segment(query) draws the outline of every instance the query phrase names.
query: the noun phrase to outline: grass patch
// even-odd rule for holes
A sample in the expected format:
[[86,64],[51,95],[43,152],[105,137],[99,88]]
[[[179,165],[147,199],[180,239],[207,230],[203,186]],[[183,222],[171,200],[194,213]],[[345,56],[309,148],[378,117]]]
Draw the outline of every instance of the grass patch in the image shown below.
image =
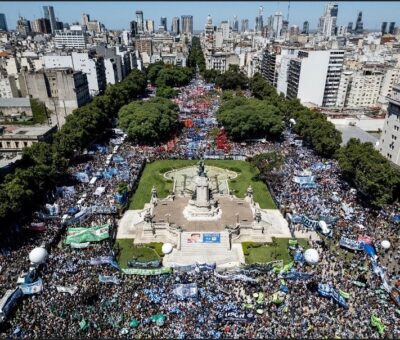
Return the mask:
[[119,247],[120,251],[117,260],[119,264],[120,268],[128,268],[128,261],[134,260],[141,262],[145,262],[159,260],[161,256],[158,254],[162,253],[161,251],[162,243],[156,243],[154,242],[143,246],[133,245],[133,239],[116,239],[116,247]]
[[[260,263],[265,263],[277,260],[282,260],[285,264],[289,263],[293,261],[293,259],[289,252],[288,246],[289,246],[288,242],[290,238],[273,238],[273,243],[242,242],[242,246],[243,252],[245,256],[245,260],[247,264]],[[297,239],[298,243],[305,249],[309,248],[307,239],[302,239]]]
[[[163,174],[168,171],[184,167],[196,165],[199,162],[196,160],[159,160],[146,165],[141,177],[137,190],[131,198],[129,204],[129,209],[143,209],[144,205],[150,201],[151,191],[153,185],[156,187],[159,198],[165,198],[173,190],[173,182],[165,180]],[[229,181],[229,188],[238,198],[243,198],[250,184],[254,192],[254,200],[259,203],[261,209],[277,209],[266,185],[266,184],[256,178],[259,173],[258,169],[248,162],[232,160],[206,160],[205,165],[213,166],[227,169],[239,173],[236,179]]]

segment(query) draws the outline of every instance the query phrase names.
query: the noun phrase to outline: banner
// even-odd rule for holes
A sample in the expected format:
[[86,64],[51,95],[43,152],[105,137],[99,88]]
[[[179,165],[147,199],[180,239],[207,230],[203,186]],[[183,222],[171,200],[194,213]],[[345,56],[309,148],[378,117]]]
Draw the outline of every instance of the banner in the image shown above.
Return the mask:
[[350,294],[346,292],[341,290],[342,289],[338,289],[339,294],[345,299],[349,299],[350,295]]
[[234,281],[238,280],[242,281],[249,282],[257,283],[259,281],[256,279],[254,279],[248,276],[241,274],[222,275],[215,271],[214,272],[214,276],[221,279],[226,280],[234,280]]
[[203,243],[221,243],[221,237],[220,233],[205,233],[201,236],[203,236]]
[[195,264],[187,265],[178,265],[176,264],[172,265],[173,270],[179,272],[199,271],[203,272],[204,271],[210,271],[215,270],[216,266],[216,263],[200,263],[196,262]]
[[75,243],[94,242],[103,240],[109,238],[109,227],[108,223],[103,225],[100,225],[92,227],[86,228],[68,228],[67,233],[67,237],[65,243],[68,244]]
[[43,288],[43,282],[41,278],[39,278],[36,282],[28,284],[27,283],[23,284],[22,283],[19,287],[24,295],[29,295],[38,293],[42,292]]
[[112,283],[117,285],[121,282],[120,281],[116,276],[111,276],[99,275],[99,281],[103,283]]
[[220,318],[221,319],[225,321],[245,322],[251,322],[255,320],[255,319],[254,315],[250,312],[235,310],[230,310],[232,311],[228,311],[224,312]]
[[306,280],[310,278],[314,274],[310,273],[300,272],[293,270],[292,271],[285,273],[280,274],[286,279],[291,280]]
[[23,294],[23,293],[19,287],[16,287],[18,288],[7,290],[6,292],[0,301],[0,311],[3,313],[0,313],[0,322],[5,320],[4,319],[9,313],[13,308],[17,301]]
[[353,240],[343,236],[340,239],[339,245],[346,248],[353,250],[363,250],[364,248],[364,243],[363,243],[359,241]]
[[346,301],[343,296],[339,293],[339,291],[332,286],[328,284],[324,284],[320,283],[318,285],[318,291],[322,297],[333,298],[339,305],[345,308],[349,307],[348,306]]
[[196,283],[192,283],[188,284],[178,284],[174,285],[173,294],[179,299],[193,298],[197,298],[198,296],[198,288]]
[[341,295],[337,289],[333,288],[331,292],[331,297],[341,306],[345,308],[348,308],[347,302],[346,302],[345,298]]
[[83,243],[70,243],[70,247],[74,249],[82,249],[86,248],[90,246],[90,242],[87,242]]
[[123,268],[122,271],[124,274],[133,275],[156,275],[167,274],[172,272],[172,268],[168,267],[161,267],[163,268],[152,269],[148,269],[128,268]]
[[161,265],[161,261],[158,260],[154,261],[142,262],[131,260],[133,261],[128,261],[128,267],[131,268],[137,268],[146,269],[159,268]]
[[71,295],[71,296],[75,294],[78,290],[78,287],[76,286],[56,286],[56,288],[57,292],[62,293],[67,293]]
[[315,176],[294,176],[293,178],[293,182],[294,182],[301,185],[304,184],[311,184],[315,182]]
[[380,318],[379,318],[372,314],[371,317],[370,322],[371,320],[371,325],[374,327],[376,327],[380,335],[383,335],[385,331],[385,327]]

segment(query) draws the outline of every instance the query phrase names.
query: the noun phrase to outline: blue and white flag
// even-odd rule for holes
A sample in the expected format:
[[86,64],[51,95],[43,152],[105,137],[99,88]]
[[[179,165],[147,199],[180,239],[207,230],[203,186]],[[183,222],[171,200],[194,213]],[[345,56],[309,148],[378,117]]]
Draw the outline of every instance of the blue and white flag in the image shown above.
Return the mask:
[[353,250],[363,250],[364,248],[364,243],[359,241],[353,240],[349,238],[342,236],[339,242],[339,245],[346,248]]
[[42,292],[43,288],[43,283],[41,278],[38,279],[38,280],[32,283],[28,284],[26,284],[26,283],[19,286],[24,295],[29,295],[38,293]]
[[179,299],[193,298],[197,298],[198,296],[198,288],[196,283],[191,283],[189,284],[176,284],[174,287],[173,292],[175,296]]
[[99,281],[103,283],[112,283],[117,285],[121,282],[120,281],[116,276],[111,276],[99,275]]

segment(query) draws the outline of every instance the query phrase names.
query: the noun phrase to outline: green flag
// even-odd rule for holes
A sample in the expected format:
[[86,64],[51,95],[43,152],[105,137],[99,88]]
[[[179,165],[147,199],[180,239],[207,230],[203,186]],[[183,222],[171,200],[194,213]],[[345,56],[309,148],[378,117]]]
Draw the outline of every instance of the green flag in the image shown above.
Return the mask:
[[264,298],[265,296],[263,292],[259,292],[261,293],[258,293],[257,304],[262,304],[264,302]]
[[130,325],[131,328],[136,328],[139,324],[139,323],[136,319],[132,319],[134,320],[131,320]]
[[297,239],[290,239],[288,242],[290,246],[298,245],[296,244],[298,243]]
[[88,329],[89,326],[85,319],[82,319],[79,323],[80,328],[81,330],[85,330]]
[[385,330],[385,327],[380,318],[376,317],[375,315],[371,315],[371,325],[377,328],[378,331],[381,335],[384,334]]
[[93,227],[85,228],[68,228],[67,232],[67,236],[65,242],[65,244],[77,243],[94,242],[103,240],[109,238],[109,224],[102,225],[98,225]]
[[350,295],[350,294],[346,292],[341,290],[342,289],[338,289],[340,295],[345,299],[349,299]]

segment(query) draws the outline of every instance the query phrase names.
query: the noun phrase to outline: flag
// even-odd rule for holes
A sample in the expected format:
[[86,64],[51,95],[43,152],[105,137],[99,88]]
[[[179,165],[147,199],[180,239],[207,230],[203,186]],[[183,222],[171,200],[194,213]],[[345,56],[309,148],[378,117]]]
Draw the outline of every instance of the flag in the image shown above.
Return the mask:
[[79,322],[80,330],[87,330],[89,326],[85,319],[83,319]]
[[109,238],[109,224],[105,224],[103,225],[98,225],[93,227],[85,228],[80,227],[78,228],[68,228],[67,233],[67,237],[65,242],[66,244],[91,242],[100,241]]
[[385,331],[385,327],[380,318],[376,317],[375,315],[371,315],[371,325],[377,328],[379,333],[382,335]]
[[342,289],[338,289],[339,294],[344,298],[347,299],[349,299],[350,295],[350,294],[346,292],[341,290]]

